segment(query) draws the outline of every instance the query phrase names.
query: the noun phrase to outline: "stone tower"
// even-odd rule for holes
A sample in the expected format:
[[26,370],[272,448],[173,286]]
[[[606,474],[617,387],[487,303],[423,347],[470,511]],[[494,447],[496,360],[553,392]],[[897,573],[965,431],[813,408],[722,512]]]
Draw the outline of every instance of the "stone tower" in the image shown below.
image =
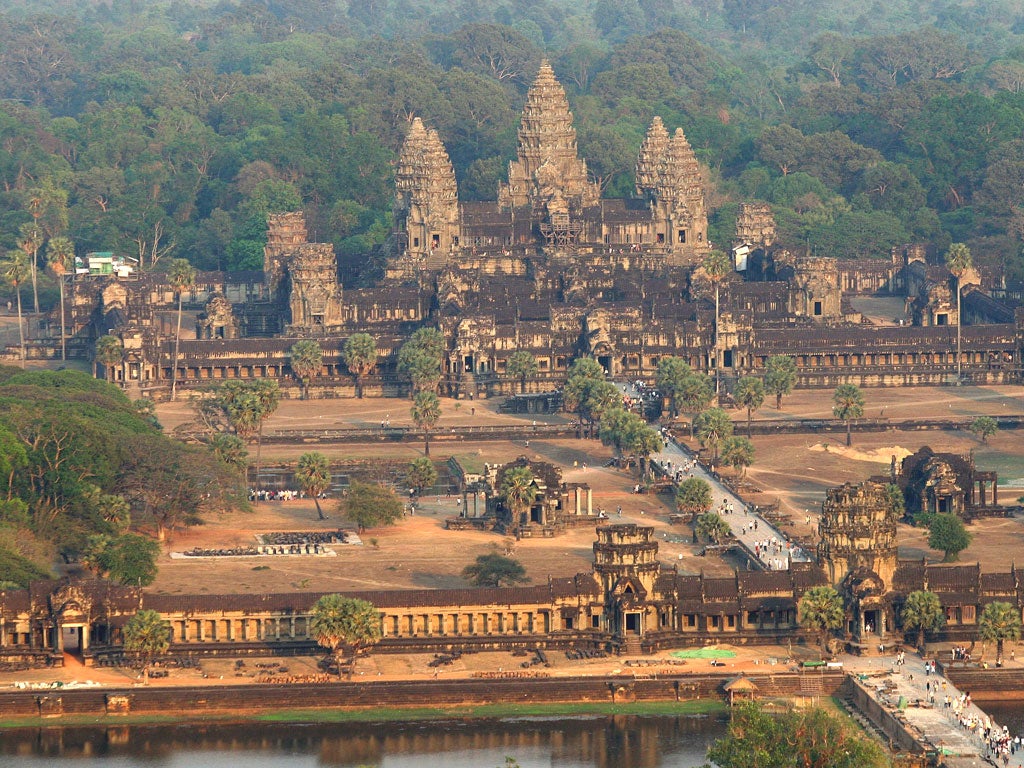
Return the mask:
[[518,136],[518,158],[509,164],[509,181],[499,189],[498,202],[504,208],[530,206],[536,219],[549,219],[561,214],[574,215],[599,201],[599,186],[589,180],[585,161],[578,157],[576,134],[564,89],[557,80],[549,63],[545,60],[541,64],[538,74],[527,95]]
[[292,321],[288,332],[312,335],[321,335],[342,325],[342,290],[337,278],[337,261],[332,244],[308,243],[296,247],[292,252],[287,266],[291,283],[290,305]]
[[654,584],[661,569],[657,559],[658,546],[653,527],[633,524],[618,524],[597,527],[597,540],[593,546],[595,557],[594,570],[605,596],[605,606],[608,630],[614,635],[624,638],[640,638],[647,627],[657,627],[657,608],[648,601],[652,599]]
[[654,228],[657,242],[665,244],[678,262],[696,263],[709,249],[707,238],[707,214],[705,205],[701,172],[697,159],[681,128],[677,128],[669,143],[658,169],[657,178],[653,193]]
[[752,249],[761,248],[767,248],[773,244],[776,238],[776,223],[770,207],[767,203],[744,203],[740,205],[736,221],[736,235],[734,245],[746,245]]
[[395,232],[398,240],[400,253],[415,260],[433,259],[438,267],[442,266],[448,255],[459,242],[459,214],[456,179],[451,161],[436,131],[426,129],[418,116],[413,122],[400,152],[396,172],[396,194],[393,211]]
[[309,242],[304,215],[301,211],[293,212],[268,214],[267,241],[264,251],[264,280],[270,291],[270,296],[275,296],[282,286],[281,282],[285,273],[286,263],[292,251],[298,246]]
[[818,556],[832,584],[839,585],[852,576],[859,580],[878,580],[875,588],[884,593],[890,588],[897,564],[897,516],[889,499],[886,486],[879,482],[867,481],[856,485],[847,483],[840,487],[829,489],[822,508],[822,515],[819,531],[821,538],[818,548]]
[[647,199],[654,199],[657,190],[661,165],[668,152],[670,137],[660,116],[655,116],[645,136],[639,152],[636,167],[636,191],[638,195]]

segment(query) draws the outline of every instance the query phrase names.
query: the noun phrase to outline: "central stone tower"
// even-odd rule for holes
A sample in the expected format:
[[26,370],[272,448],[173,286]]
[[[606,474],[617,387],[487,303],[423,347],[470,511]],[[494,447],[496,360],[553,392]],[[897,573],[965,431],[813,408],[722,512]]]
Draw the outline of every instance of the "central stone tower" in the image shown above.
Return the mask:
[[509,164],[509,182],[499,188],[498,202],[501,207],[515,209],[530,206],[534,219],[557,219],[561,215],[577,216],[583,209],[596,205],[599,199],[599,186],[589,180],[585,161],[578,157],[576,133],[564,90],[557,80],[549,63],[545,60],[541,64],[538,74],[528,93],[518,134],[518,159]]

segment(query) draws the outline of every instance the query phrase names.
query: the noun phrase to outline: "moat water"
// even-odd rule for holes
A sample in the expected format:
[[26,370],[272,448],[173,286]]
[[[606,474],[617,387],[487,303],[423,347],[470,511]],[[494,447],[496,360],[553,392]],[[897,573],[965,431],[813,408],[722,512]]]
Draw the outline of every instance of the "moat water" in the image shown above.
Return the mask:
[[726,731],[723,717],[662,717],[618,716],[569,719],[534,718],[383,724],[279,724],[122,726],[110,728],[60,727],[0,731],[0,765],[8,768],[111,766],[118,768],[298,768],[317,766],[403,768],[442,765],[446,768],[504,768],[507,756],[515,759],[522,768],[695,768],[705,763],[706,747]]

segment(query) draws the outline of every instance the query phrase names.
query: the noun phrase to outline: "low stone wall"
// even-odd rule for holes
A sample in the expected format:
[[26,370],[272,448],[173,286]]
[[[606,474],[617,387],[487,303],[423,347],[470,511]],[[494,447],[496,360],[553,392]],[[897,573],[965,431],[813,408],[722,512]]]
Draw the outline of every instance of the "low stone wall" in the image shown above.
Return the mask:
[[947,663],[940,665],[940,670],[955,687],[962,691],[970,691],[973,700],[990,701],[1024,701],[1024,669],[1016,668],[994,668],[984,669],[974,666],[959,666]]
[[862,714],[870,720],[878,730],[885,734],[893,748],[897,751],[913,753],[921,753],[928,750],[919,738],[919,734],[914,731],[894,713],[883,707],[859,680],[851,676],[846,682],[850,700]]
[[[274,709],[340,708],[345,709],[464,706],[495,703],[512,704],[595,702],[676,701],[707,699],[724,700],[723,684],[735,675],[651,676],[639,680],[628,674],[605,677],[526,679],[475,679],[451,681],[345,682],[251,685],[198,688],[163,688],[153,685],[122,689],[97,689],[0,692],[0,710],[9,718],[45,717],[183,713],[183,720],[227,712],[236,714]],[[790,697],[831,695],[842,687],[844,675],[840,673],[793,672],[776,675],[750,676],[762,696]]]

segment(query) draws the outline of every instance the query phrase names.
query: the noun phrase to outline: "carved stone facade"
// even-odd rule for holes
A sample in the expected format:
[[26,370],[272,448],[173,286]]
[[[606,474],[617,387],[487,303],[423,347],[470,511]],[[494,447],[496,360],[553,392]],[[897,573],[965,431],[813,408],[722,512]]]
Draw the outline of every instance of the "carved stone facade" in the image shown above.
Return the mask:
[[978,470],[972,455],[960,455],[949,453],[936,453],[925,447],[902,461],[897,481],[904,495],[906,515],[911,517],[921,514],[954,514],[968,521],[977,517],[1004,516],[1007,510],[998,503],[998,478],[995,472]]

